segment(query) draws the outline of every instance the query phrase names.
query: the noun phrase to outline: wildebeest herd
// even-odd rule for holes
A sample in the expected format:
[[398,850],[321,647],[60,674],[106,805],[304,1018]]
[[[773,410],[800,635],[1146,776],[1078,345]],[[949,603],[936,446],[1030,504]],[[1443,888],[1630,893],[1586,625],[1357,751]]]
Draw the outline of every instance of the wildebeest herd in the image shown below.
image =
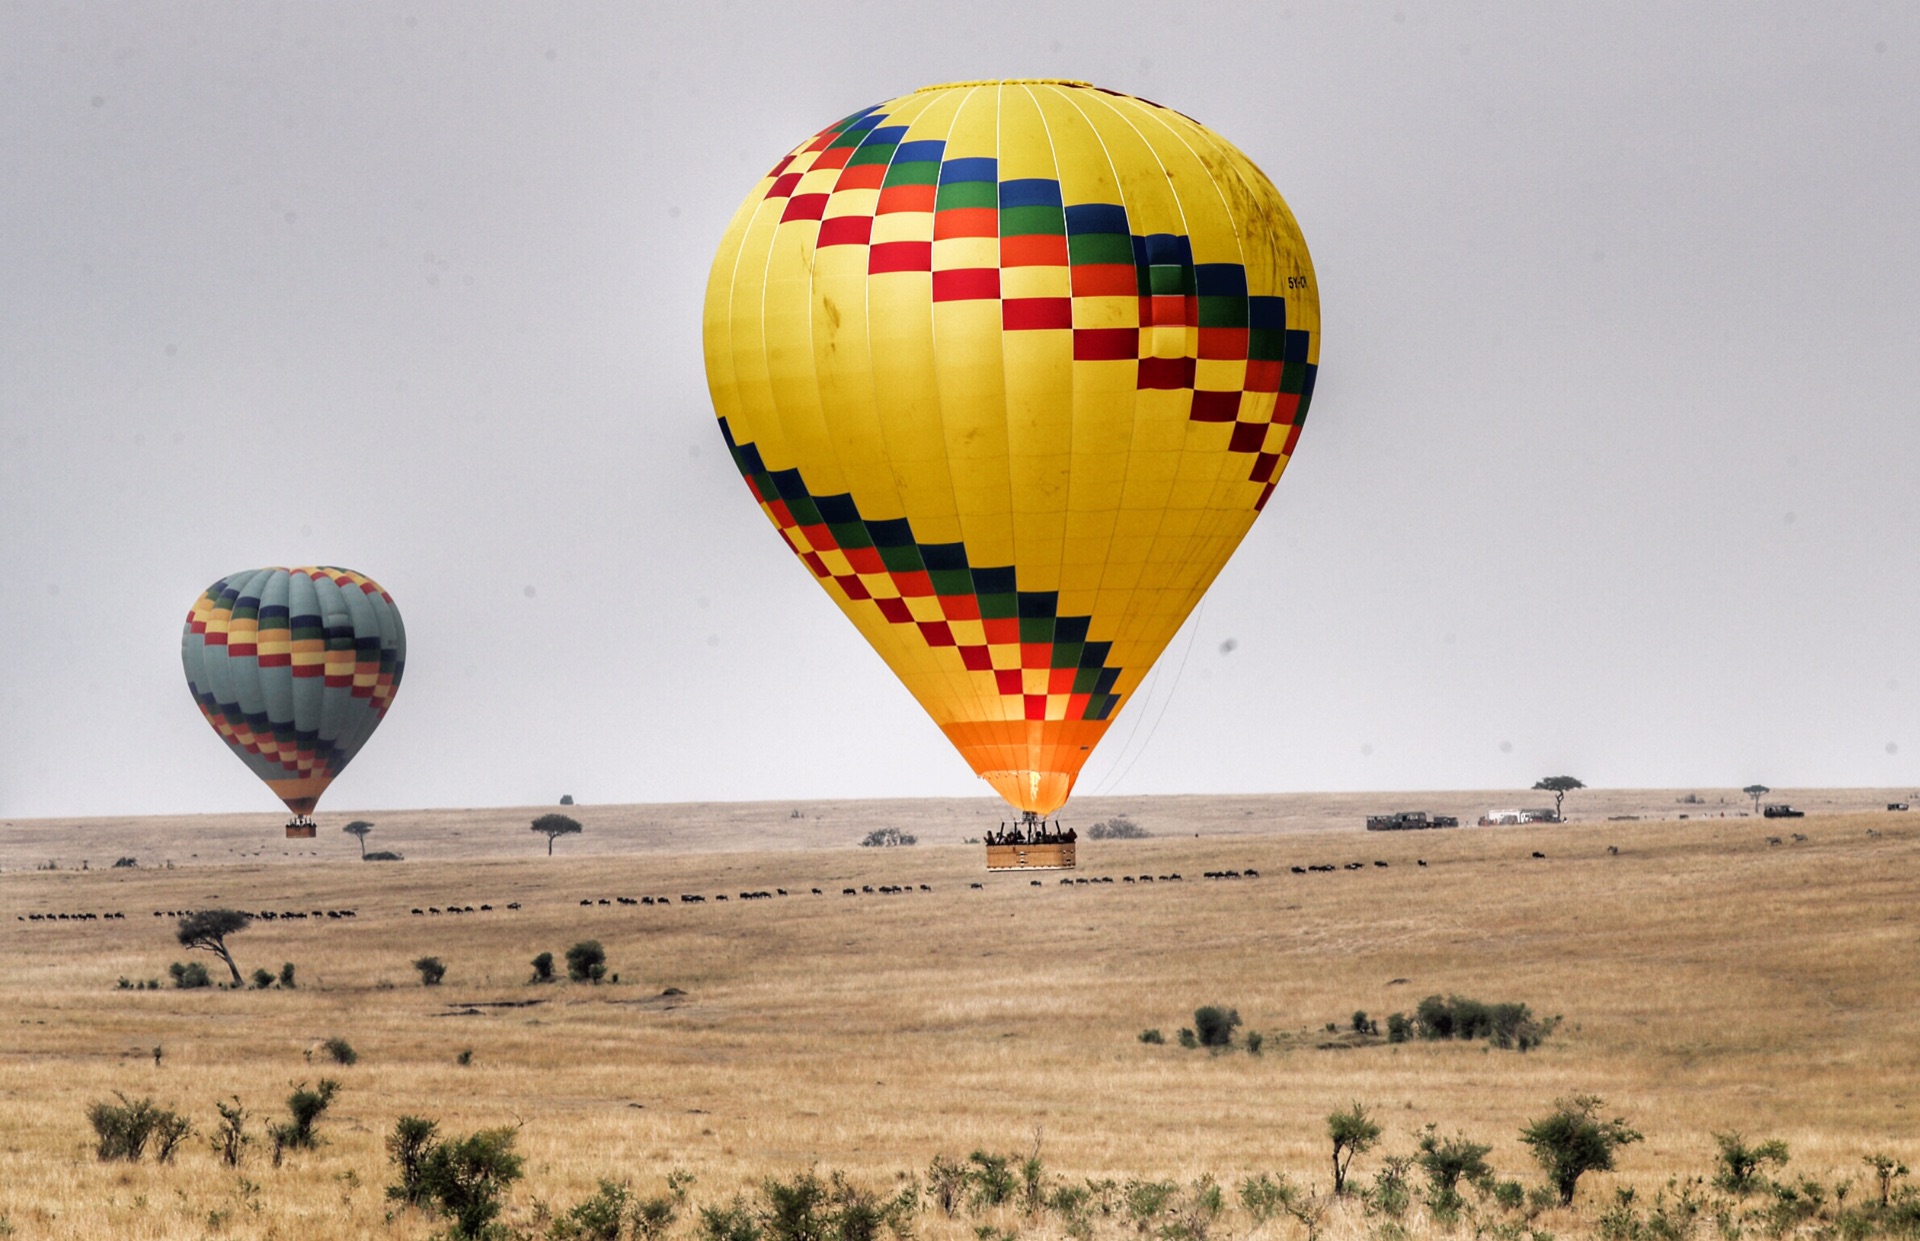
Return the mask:
[[[693,905],[729,901],[729,894],[680,893],[676,899],[665,895],[594,897],[579,898],[580,907]],[[265,922],[355,919],[358,911],[350,909],[258,910],[248,916]],[[464,901],[409,909],[410,915],[421,917],[516,911],[522,908],[521,902],[471,904]],[[125,920],[125,912],[34,912],[17,914],[15,920],[26,923],[87,922]],[[890,895],[933,892],[932,886],[923,883],[845,885],[841,890],[841,896]],[[1290,874],[1301,875],[1389,868],[1390,862],[1376,859],[1338,864],[1324,863],[1289,866]],[[1121,875],[1117,883],[1128,885],[1182,882],[1180,872],[1161,874]],[[1261,872],[1251,867],[1203,872],[1205,880],[1230,881],[1260,878]],[[1059,887],[1115,885],[1114,876],[1073,875],[1057,878]],[[730,899],[754,901],[784,898],[792,894],[786,887],[740,891]],[[151,911],[154,918],[180,918],[197,911],[179,909]],[[822,887],[810,887],[807,893],[817,897],[826,894]],[[1783,844],[1781,837],[1767,836],[1768,847]],[[1792,833],[1794,843],[1805,843],[1809,838],[1801,833]],[[985,890],[986,884],[976,881],[967,886],[974,891]],[[1029,879],[1030,888],[1044,887],[1041,879]],[[1532,859],[1546,859],[1546,853],[1532,850]],[[1618,855],[1619,848],[1609,845],[1605,851],[1611,856]],[[1414,859],[1416,867],[1428,868],[1426,859]],[[1868,828],[1867,836],[1878,837],[1880,832]]]

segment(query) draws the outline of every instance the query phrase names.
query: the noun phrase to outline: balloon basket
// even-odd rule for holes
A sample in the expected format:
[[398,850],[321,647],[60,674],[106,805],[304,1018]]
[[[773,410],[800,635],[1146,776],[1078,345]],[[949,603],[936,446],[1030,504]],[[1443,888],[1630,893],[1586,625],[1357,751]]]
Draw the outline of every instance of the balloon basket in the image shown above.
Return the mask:
[[1076,833],[1070,830],[1062,831],[1057,821],[1050,826],[1037,812],[1024,812],[1020,822],[1010,827],[1005,823],[987,838],[987,870],[992,871],[1006,870],[1071,869],[1076,866]]
[[1012,844],[987,846],[987,869],[991,871],[1012,870],[1045,870],[1072,869],[1076,866],[1075,843],[1054,843],[1050,844]]
[[308,839],[317,837],[317,826],[313,820],[304,816],[288,821],[285,827],[285,834],[287,839]]

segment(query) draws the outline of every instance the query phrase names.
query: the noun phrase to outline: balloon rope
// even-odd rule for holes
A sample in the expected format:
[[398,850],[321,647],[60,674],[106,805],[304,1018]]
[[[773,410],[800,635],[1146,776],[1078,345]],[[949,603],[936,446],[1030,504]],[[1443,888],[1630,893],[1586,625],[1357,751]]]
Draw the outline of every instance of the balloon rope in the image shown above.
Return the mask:
[[1122,749],[1123,767],[1116,760],[1116,770],[1095,789],[1094,796],[1108,791],[1124,779],[1134,765],[1150,746],[1159,725],[1176,692],[1197,634],[1204,611],[1205,601],[1204,596],[1190,618],[1189,638],[1166,694],[1163,698],[1160,707],[1139,747],[1130,758],[1126,758],[1126,751],[1132,744],[1133,736],[1132,732]]

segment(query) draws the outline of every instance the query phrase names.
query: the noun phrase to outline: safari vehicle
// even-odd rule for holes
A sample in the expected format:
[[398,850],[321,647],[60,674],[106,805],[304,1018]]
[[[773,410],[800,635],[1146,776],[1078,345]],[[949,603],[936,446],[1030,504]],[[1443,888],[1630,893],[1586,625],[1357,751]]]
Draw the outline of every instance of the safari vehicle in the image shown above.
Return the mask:
[[1794,818],[1805,817],[1804,812],[1786,804],[1767,804],[1762,811],[1765,818]]
[[1457,817],[1444,815],[1429,815],[1423,812],[1398,812],[1388,815],[1369,815],[1366,820],[1366,828],[1370,831],[1397,831],[1457,827],[1459,823]]

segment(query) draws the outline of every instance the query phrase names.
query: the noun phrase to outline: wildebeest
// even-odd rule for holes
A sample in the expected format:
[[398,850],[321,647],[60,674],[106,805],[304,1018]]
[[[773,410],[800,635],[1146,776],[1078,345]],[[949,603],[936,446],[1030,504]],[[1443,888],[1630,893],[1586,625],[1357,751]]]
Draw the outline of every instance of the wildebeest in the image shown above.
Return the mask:
[[1536,859],[1543,859],[1547,856],[1542,851],[1533,851],[1531,856]]

